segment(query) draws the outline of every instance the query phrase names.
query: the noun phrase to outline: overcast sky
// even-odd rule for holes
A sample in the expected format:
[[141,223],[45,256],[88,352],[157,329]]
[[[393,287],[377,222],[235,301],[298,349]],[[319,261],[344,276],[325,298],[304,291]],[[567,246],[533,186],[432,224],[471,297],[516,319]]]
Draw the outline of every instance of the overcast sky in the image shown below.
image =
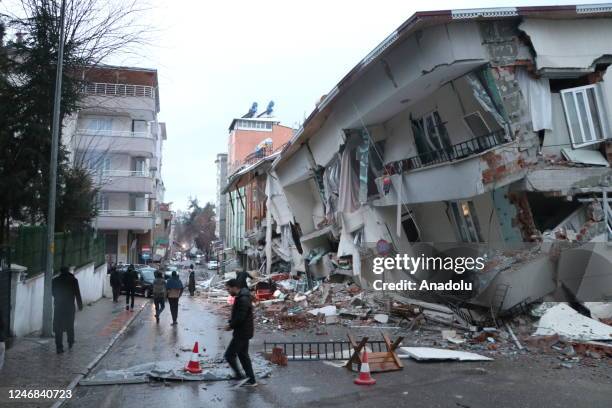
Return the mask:
[[[312,111],[315,101],[334,87],[343,76],[390,33],[418,10],[410,1],[377,0],[373,1],[311,0],[306,1],[154,0],[154,7],[149,20],[159,28],[158,41],[143,60],[137,61],[131,65],[157,68],[159,73],[161,105],[160,120],[167,122],[168,138],[164,150],[162,175],[167,189],[165,200],[173,203],[173,209],[185,208],[189,196],[197,196],[201,203],[215,200],[216,174],[214,161],[217,153],[227,151],[227,129],[232,119],[246,113],[252,102],[257,101],[262,110],[271,99],[275,101],[275,115],[284,124],[295,127]],[[424,3],[425,10],[560,4],[576,4],[575,1],[431,1]]]

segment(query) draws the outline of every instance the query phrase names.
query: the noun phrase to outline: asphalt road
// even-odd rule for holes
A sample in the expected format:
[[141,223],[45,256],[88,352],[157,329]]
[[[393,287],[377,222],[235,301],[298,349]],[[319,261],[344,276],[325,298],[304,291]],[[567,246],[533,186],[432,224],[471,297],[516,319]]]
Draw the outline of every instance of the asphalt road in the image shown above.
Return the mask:
[[[75,398],[66,405],[72,407],[250,407],[258,408],[273,407],[456,407],[535,408],[561,407],[610,408],[612,399],[612,364],[591,370],[587,368],[559,369],[552,363],[524,356],[518,360],[500,359],[486,363],[419,363],[404,359],[404,371],[376,375],[377,384],[370,387],[353,385],[354,373],[320,362],[290,362],[288,367],[276,367],[271,378],[262,380],[260,386],[254,389],[234,388],[231,382],[180,382],[102,386],[78,386]],[[211,307],[201,298],[185,295],[180,299],[179,326],[172,327],[168,308],[163,314],[159,325],[155,323],[153,308],[149,305],[102,361],[96,370],[125,368],[146,362],[175,359],[182,365],[191,354],[180,349],[191,347],[196,339],[206,348],[206,353],[211,357],[222,353],[229,340],[229,334],[220,330],[224,323],[221,317],[211,312]],[[251,352],[259,349],[262,340],[272,333],[258,332]],[[295,332],[284,335],[294,341],[299,341],[300,335]]]

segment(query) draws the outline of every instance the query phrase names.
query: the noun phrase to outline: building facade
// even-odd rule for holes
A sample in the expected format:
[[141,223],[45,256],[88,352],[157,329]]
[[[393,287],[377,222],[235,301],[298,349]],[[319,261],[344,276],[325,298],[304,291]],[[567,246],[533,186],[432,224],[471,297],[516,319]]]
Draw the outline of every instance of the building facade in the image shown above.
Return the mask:
[[[485,273],[472,275],[478,288],[466,298],[495,312],[512,309],[528,299],[540,299],[565,284],[578,299],[602,298],[603,288],[612,286],[612,275],[597,272],[611,269],[612,252],[605,242],[612,240],[612,170],[612,79],[611,58],[612,8],[589,6],[438,11],[415,14],[371,52],[324,97],[275,162],[273,167],[297,225],[299,244],[310,261],[310,272],[317,277],[338,273],[349,274],[367,287],[378,277],[372,273],[372,263],[381,242],[395,252],[410,255],[479,254],[490,260]],[[388,270],[388,279],[422,279],[433,276],[420,269],[414,276],[399,270]],[[437,271],[436,279],[447,280],[454,275]],[[560,252],[559,248],[575,248],[576,252]],[[573,253],[581,255],[567,262]]]
[[[279,121],[270,117],[244,117],[234,119],[231,123],[229,129],[227,161],[228,165],[228,178],[243,169],[256,163],[261,159],[283,148],[291,138],[294,132],[292,128],[281,125]],[[248,237],[252,236],[252,231],[261,226],[262,217],[265,215],[264,188],[256,179],[249,183],[234,190],[227,191],[228,205],[226,211],[226,246],[230,248],[243,257],[249,255],[254,256],[255,247],[249,243]]]
[[218,239],[225,245],[226,239],[226,223],[227,201],[228,197],[224,194],[221,193],[227,183],[228,157],[227,153],[218,153],[215,161],[216,167],[217,184],[216,187],[216,206],[215,210],[216,216],[215,220],[216,222],[215,233]]
[[159,93],[156,70],[137,68],[105,66],[84,70],[83,75],[85,82],[83,89],[84,96],[81,107],[75,115],[66,121],[64,135],[66,145],[70,146],[73,165],[82,166],[90,170],[93,178],[100,190],[97,216],[93,226],[106,237],[107,260],[111,262],[142,263],[152,260],[156,244],[154,231],[157,225],[165,224],[161,216],[164,188],[161,174],[163,141],[167,138],[165,124],[158,122],[159,104]]

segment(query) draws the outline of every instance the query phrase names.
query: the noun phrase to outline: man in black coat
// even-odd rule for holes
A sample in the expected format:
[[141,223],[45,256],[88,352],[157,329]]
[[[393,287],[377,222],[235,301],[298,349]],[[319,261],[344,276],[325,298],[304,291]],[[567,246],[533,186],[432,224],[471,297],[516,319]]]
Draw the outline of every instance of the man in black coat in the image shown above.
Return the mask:
[[69,271],[68,267],[61,267],[59,276],[55,277],[52,281],[52,292],[54,300],[54,310],[53,325],[55,337],[56,349],[57,353],[63,353],[63,332],[67,333],[68,346],[71,349],[74,343],[75,299],[78,306],[79,310],[83,309],[82,301],[78,281]]
[[244,379],[244,377],[240,372],[236,360],[238,357],[247,377],[246,386],[256,386],[257,384],[248,352],[249,341],[254,335],[253,309],[250,291],[246,288],[241,288],[240,283],[235,279],[230,279],[226,284],[226,288],[231,295],[235,297],[229,322],[225,329],[228,331],[233,330],[233,337],[225,353],[225,359],[227,360],[235,375],[234,379]]
[[117,304],[121,289],[121,278],[120,273],[116,265],[111,266],[110,280],[110,284],[112,289],[113,297],[113,302]]
[[[133,265],[131,263],[124,274],[123,281],[124,287],[126,294],[126,310],[134,309],[134,300],[135,296],[136,284],[138,277],[138,275]],[[131,298],[131,305],[130,302],[130,296]]]

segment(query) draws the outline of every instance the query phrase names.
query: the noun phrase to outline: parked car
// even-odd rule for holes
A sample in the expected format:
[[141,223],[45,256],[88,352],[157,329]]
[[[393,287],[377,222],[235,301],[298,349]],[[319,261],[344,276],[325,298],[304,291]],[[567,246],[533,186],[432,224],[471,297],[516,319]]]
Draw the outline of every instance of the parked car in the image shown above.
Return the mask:
[[219,265],[217,261],[215,260],[210,260],[212,261],[208,261],[208,262],[206,265],[207,269],[212,270],[217,270],[219,267]]
[[165,271],[164,273],[164,277],[165,279],[169,279],[174,271],[178,272],[178,270],[177,266],[171,265],[172,266],[167,266]]

